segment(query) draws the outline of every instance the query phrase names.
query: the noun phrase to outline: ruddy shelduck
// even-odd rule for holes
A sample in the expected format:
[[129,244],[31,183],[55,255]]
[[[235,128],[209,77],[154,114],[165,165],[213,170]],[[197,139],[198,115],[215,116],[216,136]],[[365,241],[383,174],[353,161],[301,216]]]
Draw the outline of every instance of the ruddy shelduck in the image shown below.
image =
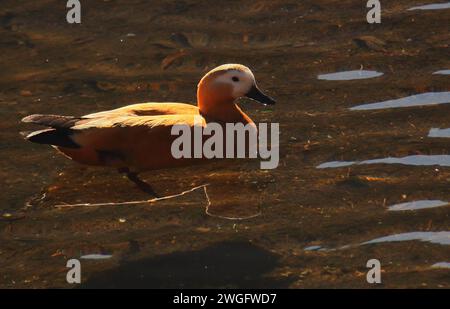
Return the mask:
[[178,167],[193,164],[196,159],[175,159],[171,154],[171,145],[176,137],[171,134],[171,128],[175,125],[180,124],[194,126],[194,118],[201,117],[203,127],[210,122],[223,124],[232,123],[255,124],[236,104],[236,100],[242,97],[247,97],[268,105],[276,104],[274,100],[263,93],[258,88],[253,74],[250,69],[245,66],[237,64],[224,64],[210,71],[199,82],[197,92],[197,106],[183,103],[144,103],[130,105],[112,110],[95,113],[80,117],[36,114],[25,117],[21,121],[41,125],[49,128],[33,132],[25,138],[32,142],[51,145],[69,158],[82,164],[113,167],[126,174],[128,178],[145,191],[155,195],[150,185],[138,178],[138,173],[145,171],[173,167]]

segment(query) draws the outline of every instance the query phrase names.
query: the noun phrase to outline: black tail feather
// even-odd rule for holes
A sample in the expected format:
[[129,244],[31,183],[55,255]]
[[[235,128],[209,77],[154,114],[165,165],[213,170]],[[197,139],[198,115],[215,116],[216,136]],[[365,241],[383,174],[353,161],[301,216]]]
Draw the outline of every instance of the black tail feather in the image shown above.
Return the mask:
[[72,132],[68,129],[55,129],[51,128],[33,132],[28,135],[26,139],[32,142],[42,144],[46,144],[63,147],[70,148],[80,148],[80,146],[74,142],[71,138]]
[[81,118],[71,116],[49,115],[35,114],[26,117],[22,119],[22,122],[31,123],[61,129],[68,129],[75,125]]

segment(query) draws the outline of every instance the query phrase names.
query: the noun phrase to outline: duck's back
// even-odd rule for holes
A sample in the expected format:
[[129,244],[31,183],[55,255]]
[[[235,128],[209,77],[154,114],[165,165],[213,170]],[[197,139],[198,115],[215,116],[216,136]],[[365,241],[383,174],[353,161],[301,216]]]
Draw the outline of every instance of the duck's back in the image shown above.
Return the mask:
[[94,113],[83,116],[83,118],[96,118],[113,115],[134,116],[147,116],[170,115],[185,115],[192,114],[194,115],[199,114],[199,110],[197,106],[192,105],[183,103],[166,102],[164,103],[142,103],[129,105],[115,109],[111,110]]

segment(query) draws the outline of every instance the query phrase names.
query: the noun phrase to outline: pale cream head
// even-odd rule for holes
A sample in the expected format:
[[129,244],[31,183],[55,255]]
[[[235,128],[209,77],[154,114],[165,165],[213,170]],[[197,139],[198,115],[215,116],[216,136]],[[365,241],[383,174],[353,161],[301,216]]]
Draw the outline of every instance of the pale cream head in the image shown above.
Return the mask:
[[236,99],[245,96],[256,83],[254,75],[248,67],[242,65],[232,64],[226,64],[218,67],[210,72],[221,72],[212,81],[212,83],[219,83],[226,84],[230,86],[231,92],[232,97]]
[[218,96],[220,91],[225,96],[224,90],[226,89],[228,95],[234,100],[243,97],[248,97],[258,101],[264,104],[273,104],[276,102],[271,98],[266,96],[257,87],[255,78],[251,70],[246,66],[238,64],[226,64],[219,66],[207,73],[202,79],[199,84],[199,91],[202,86],[204,86],[210,91],[215,92]]

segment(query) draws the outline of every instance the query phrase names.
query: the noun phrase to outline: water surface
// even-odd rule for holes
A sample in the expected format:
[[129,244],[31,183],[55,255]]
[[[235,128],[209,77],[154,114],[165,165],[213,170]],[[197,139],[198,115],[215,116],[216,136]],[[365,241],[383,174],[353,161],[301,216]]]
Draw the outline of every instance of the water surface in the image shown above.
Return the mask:
[[[450,246],[439,244],[449,229],[449,207],[393,212],[386,208],[400,201],[448,200],[450,172],[448,139],[426,137],[432,127],[431,136],[445,135],[450,125],[449,85],[447,76],[431,75],[435,70],[450,68],[448,53],[448,11],[406,12],[412,5],[410,0],[383,1],[383,11],[390,12],[380,28],[368,24],[361,0],[269,1],[228,1],[223,6],[211,5],[211,1],[134,0],[82,1],[82,25],[68,25],[65,20],[66,7],[59,0],[37,1],[2,0],[0,8],[0,183],[0,288],[74,288],[66,280],[66,260],[83,256],[102,260],[82,260],[82,287],[193,288],[370,288],[365,277],[367,259],[376,257],[383,263],[383,288],[450,287],[448,269],[430,268],[432,263],[449,260]],[[232,62],[242,63],[252,68],[260,88],[279,102],[270,109],[244,98],[237,103],[256,122],[278,122],[280,126],[280,165],[274,170],[259,170],[259,163],[251,160],[224,161],[178,169],[150,171],[141,175],[161,195],[173,195],[207,183],[207,193],[199,189],[170,200],[148,203],[148,197],[114,169],[92,168],[73,163],[50,147],[26,142],[19,132],[39,129],[32,125],[20,123],[20,119],[34,112],[78,116],[141,102],[182,102],[195,104],[197,84],[204,74],[215,66]],[[386,236],[389,241],[409,231],[424,231],[399,237],[417,240],[346,246],[346,250],[331,249]],[[59,204],[116,202],[145,201],[134,205],[55,208]],[[346,82],[318,80],[317,73],[338,72],[327,77]],[[362,68],[376,68],[376,71],[340,72],[346,68]],[[437,0],[422,0],[419,4],[430,5]]]

